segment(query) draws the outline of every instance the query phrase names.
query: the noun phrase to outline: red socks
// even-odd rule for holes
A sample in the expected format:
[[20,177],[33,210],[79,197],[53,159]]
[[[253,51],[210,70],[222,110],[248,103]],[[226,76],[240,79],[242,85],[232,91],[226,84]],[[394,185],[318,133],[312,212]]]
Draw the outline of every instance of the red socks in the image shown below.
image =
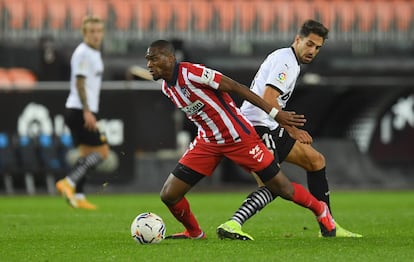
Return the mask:
[[322,204],[308,191],[301,185],[296,183],[292,182],[293,188],[294,186],[293,202],[297,203],[298,204],[311,210],[317,216],[319,216],[324,210],[324,208]]
[[195,237],[199,236],[202,232],[195,217],[191,211],[190,208],[189,204],[186,198],[184,196],[181,200],[174,205],[168,207],[171,212],[178,221],[181,222],[190,234],[190,236]]

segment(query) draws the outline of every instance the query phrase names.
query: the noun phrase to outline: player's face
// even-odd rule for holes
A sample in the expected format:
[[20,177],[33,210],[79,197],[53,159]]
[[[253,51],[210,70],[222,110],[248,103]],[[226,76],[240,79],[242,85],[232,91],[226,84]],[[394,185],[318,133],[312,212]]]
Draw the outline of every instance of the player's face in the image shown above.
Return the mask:
[[104,25],[101,23],[94,22],[90,22],[85,25],[83,33],[84,38],[84,42],[89,46],[95,49],[100,49],[103,40],[104,34]]
[[297,36],[295,40],[294,48],[296,53],[296,55],[300,63],[305,64],[307,64],[311,62],[316,56],[319,52],[324,42],[324,38],[315,34],[311,33],[307,37],[303,37]]
[[174,58],[172,55],[168,55],[163,53],[159,48],[153,48],[151,47],[147,49],[147,52],[145,57],[147,61],[147,67],[152,75],[154,80],[163,79],[167,81],[168,81],[172,80],[173,74],[174,64],[175,66]]

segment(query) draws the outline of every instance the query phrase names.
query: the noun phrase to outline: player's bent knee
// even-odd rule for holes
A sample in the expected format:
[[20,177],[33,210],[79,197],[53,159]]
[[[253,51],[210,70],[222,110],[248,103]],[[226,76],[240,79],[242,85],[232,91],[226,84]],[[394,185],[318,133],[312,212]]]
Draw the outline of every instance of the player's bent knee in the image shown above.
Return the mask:
[[257,171],[255,172],[262,182],[265,183],[271,179],[279,173],[280,169],[279,164],[274,160],[273,160],[270,165],[263,169],[264,170]]
[[316,152],[309,157],[310,158],[309,162],[310,166],[308,169],[308,171],[315,171],[319,170],[324,167],[326,165],[324,156],[320,153],[316,151]]
[[178,194],[178,192],[175,192],[174,189],[168,181],[167,181],[161,190],[160,195],[161,201],[168,206],[174,205],[176,203],[182,198],[182,194]]

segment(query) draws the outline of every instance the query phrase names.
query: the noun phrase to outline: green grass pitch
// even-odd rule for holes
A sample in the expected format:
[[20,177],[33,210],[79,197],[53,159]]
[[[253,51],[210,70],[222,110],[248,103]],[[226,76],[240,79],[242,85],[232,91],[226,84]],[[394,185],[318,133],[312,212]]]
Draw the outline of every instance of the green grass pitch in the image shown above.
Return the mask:
[[241,241],[219,240],[215,233],[216,227],[228,219],[237,208],[248,192],[210,193],[193,192],[188,194],[188,198],[201,225],[207,234],[207,240],[165,240],[158,244],[144,246],[136,243],[130,236],[130,225],[134,217],[139,213],[150,211],[160,215],[165,221],[168,235],[183,230],[159,199],[158,194],[100,194],[90,195],[90,199],[100,207],[97,211],[74,210],[68,207],[62,198],[55,196],[0,196],[0,261],[159,261],[330,261],[414,261],[414,192],[403,191],[365,192],[335,192],[331,197],[334,216],[343,227],[364,235],[362,239],[317,238],[318,226],[311,212],[284,200],[278,199],[272,203],[244,225],[244,229],[255,237],[255,241]]

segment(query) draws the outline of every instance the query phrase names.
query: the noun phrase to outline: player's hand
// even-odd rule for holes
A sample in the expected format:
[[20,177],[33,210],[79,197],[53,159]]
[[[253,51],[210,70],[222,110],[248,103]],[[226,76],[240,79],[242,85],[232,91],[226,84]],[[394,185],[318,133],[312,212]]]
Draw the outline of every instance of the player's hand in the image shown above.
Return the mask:
[[305,116],[303,115],[296,114],[295,112],[287,111],[280,110],[277,114],[275,118],[275,119],[282,127],[285,126],[295,126],[299,127],[304,126],[304,125],[306,122]]
[[289,133],[290,136],[294,139],[300,142],[300,143],[307,144],[312,144],[313,140],[309,133],[306,131],[301,129],[295,128],[293,128]]
[[85,128],[91,131],[96,131],[97,129],[96,119],[94,115],[91,111],[85,110],[83,112],[84,120],[84,124]]

